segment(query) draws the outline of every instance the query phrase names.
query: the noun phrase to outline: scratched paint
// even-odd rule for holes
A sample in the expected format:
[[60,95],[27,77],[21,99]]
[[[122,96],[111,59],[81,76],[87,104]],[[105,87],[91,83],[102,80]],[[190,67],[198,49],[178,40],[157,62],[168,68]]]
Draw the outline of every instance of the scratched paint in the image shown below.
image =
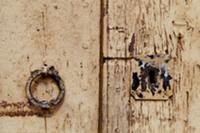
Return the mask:
[[[103,54],[105,61],[103,67],[103,92],[102,97],[103,101],[102,105],[104,109],[102,112],[102,132],[108,133],[113,132],[123,132],[128,133],[132,132],[143,133],[167,133],[171,132],[182,133],[196,133],[200,132],[199,115],[199,96],[200,92],[198,88],[200,67],[198,67],[200,54],[199,42],[199,24],[200,26],[199,8],[200,2],[197,0],[187,0],[183,1],[177,0],[136,0],[132,1],[124,0],[104,0],[104,7],[103,11],[105,12],[104,21],[104,35],[104,45]],[[152,54],[169,54],[172,58],[168,66],[170,74],[173,77],[171,87],[173,90],[173,96],[166,101],[136,101],[130,94],[132,79],[132,72],[140,72],[137,62],[134,62],[132,58],[137,55],[143,56]],[[120,27],[126,31],[119,33],[119,29],[111,30],[107,27]]]

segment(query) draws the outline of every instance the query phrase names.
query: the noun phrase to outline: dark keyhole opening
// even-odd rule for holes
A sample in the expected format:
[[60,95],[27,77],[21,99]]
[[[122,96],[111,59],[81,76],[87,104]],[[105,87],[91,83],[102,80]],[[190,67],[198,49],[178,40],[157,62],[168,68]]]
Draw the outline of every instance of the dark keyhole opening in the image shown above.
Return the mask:
[[150,70],[149,73],[149,81],[151,84],[156,83],[156,74],[155,70]]

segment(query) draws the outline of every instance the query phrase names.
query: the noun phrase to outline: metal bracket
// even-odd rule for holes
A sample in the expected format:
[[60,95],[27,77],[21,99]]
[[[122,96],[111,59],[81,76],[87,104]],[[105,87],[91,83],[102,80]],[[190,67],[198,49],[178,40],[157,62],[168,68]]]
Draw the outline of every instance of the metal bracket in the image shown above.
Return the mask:
[[166,100],[170,97],[172,96],[172,89],[170,83],[170,79],[171,81],[172,77],[169,73],[169,71],[167,68],[167,64],[170,60],[172,58],[168,55],[149,55],[145,56],[135,56],[134,58],[138,63],[140,68],[140,72],[133,72],[132,76],[132,80],[131,95],[137,100]]

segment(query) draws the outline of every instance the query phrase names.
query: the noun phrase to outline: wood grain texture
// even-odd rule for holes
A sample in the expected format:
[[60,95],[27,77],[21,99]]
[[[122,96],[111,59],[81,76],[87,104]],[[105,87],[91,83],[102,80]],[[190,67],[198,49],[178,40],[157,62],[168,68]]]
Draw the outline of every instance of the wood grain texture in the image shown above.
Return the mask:
[[[12,103],[19,102],[27,102],[25,94],[25,84],[32,70],[40,68],[44,63],[55,66],[65,83],[66,90],[64,102],[60,108],[50,117],[25,116],[17,117],[4,116],[0,117],[0,132],[7,133],[26,133],[45,133],[93,133],[97,132],[98,126],[98,111],[99,81],[98,75],[99,69],[99,31],[100,5],[99,1],[91,0],[67,0],[58,0],[60,1],[46,0],[43,1],[39,0],[2,0],[0,3],[0,59],[1,68],[0,77],[0,100]],[[43,89],[49,89],[47,87]]]
[[[98,131],[98,115],[102,117],[100,123],[102,129],[99,129],[102,133],[152,133],[160,132],[165,133],[196,133],[200,132],[199,92],[200,52],[199,41],[200,33],[200,24],[199,9],[200,1],[194,0],[103,0],[102,15],[102,50],[104,62],[99,69],[99,36],[100,1],[90,0],[62,0],[58,1],[48,0],[41,1],[41,0],[30,1],[26,0],[1,0],[0,5],[0,69],[0,98],[1,104],[0,114],[4,114],[0,119],[0,132],[16,133],[17,132],[41,132],[52,133],[56,132],[73,133],[94,133]],[[66,94],[65,99],[61,107],[50,117],[39,117],[34,115],[29,108],[22,108],[17,105],[12,105],[17,111],[13,112],[10,108],[3,109],[5,101],[12,103],[27,103],[24,88],[29,72],[42,66],[44,62],[49,65],[54,65],[64,80],[66,85]],[[173,58],[169,65],[170,72],[173,78],[172,87],[174,94],[172,98],[167,101],[136,101],[130,96],[131,80],[132,72],[138,71],[138,66],[131,56],[138,55],[145,55],[148,54],[171,54]],[[100,68],[102,73],[102,97],[99,101],[99,74]],[[98,114],[99,103],[102,103],[101,114]],[[28,115],[24,115],[24,109],[29,110]],[[18,113],[18,108],[22,113]]]
[[130,107],[130,103],[129,99],[130,99],[129,89],[128,87],[131,81],[126,78],[131,76],[131,75],[129,62],[113,61],[106,61],[104,64],[104,76],[103,97],[103,128],[102,132],[105,133],[110,133],[114,132],[118,133],[123,132],[125,133],[130,131],[130,125],[129,116],[131,108]]
[[[196,133],[200,132],[199,119],[200,112],[198,111],[200,107],[198,103],[200,93],[198,88],[199,80],[198,75],[200,74],[199,63],[200,51],[199,42],[200,44],[199,21],[200,18],[198,14],[200,2],[197,0],[146,0],[105,0],[105,4],[104,29],[104,59],[110,59],[106,61],[105,67],[103,87],[104,93],[104,107],[107,114],[102,116],[105,123],[102,130],[107,133],[113,132],[126,133],[153,133],[157,132],[168,133],[174,132],[181,133]],[[132,56],[137,55],[146,55],[148,54],[169,54],[173,57],[169,65],[169,70],[173,78],[172,87],[174,94],[172,98],[167,101],[135,101],[134,98],[128,95],[131,85],[131,73],[138,71],[137,62],[131,59]],[[117,84],[118,91],[127,94],[120,97],[119,93],[115,93],[114,89]],[[123,84],[116,76],[124,79]],[[119,109],[126,107],[123,112],[119,112]],[[116,67],[118,69],[117,74],[115,71]],[[117,123],[119,121],[119,126]]]

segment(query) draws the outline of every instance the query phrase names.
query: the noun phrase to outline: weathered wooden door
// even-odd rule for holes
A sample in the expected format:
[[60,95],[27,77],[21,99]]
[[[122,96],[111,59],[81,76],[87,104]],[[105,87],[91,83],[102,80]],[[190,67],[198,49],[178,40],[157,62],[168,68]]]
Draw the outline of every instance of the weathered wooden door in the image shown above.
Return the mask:
[[[98,80],[99,70],[99,26],[100,2],[95,0],[61,0],[57,1],[51,0],[0,0],[0,70],[1,68],[0,77],[0,133],[84,133],[95,133],[98,129],[98,88],[99,84]],[[63,103],[59,109],[50,117],[37,116],[38,112],[31,109],[27,103],[25,88],[26,83],[31,71],[40,68],[45,63],[48,65],[53,65],[58,71],[65,83],[65,98]],[[51,96],[57,88],[53,88],[55,85],[48,82],[43,82],[38,85],[37,92],[39,96]]]
[[[105,0],[104,3],[103,14],[104,12],[103,21],[104,28],[103,33],[103,51],[104,61],[102,78],[103,76],[102,105],[102,132],[105,133],[186,133],[196,133],[200,132],[200,101],[199,79],[200,69],[199,61],[200,55],[200,26],[200,17],[199,13],[200,9],[200,1],[196,0]],[[137,63],[132,57],[136,55],[147,55],[149,54],[171,54],[172,59],[169,65],[169,70],[173,78],[172,82],[173,96],[166,101],[141,101],[143,100],[137,101],[130,95],[130,91],[132,80],[132,72],[137,71],[138,67]]]
[[[199,59],[200,55],[200,18],[199,14],[200,10],[200,2],[196,0],[84,0],[61,0],[57,1],[49,0],[0,0],[0,7],[0,116],[0,133],[7,133],[112,133],[200,133],[200,106],[199,102],[200,98],[199,80],[200,68],[200,63]],[[174,95],[167,100],[135,100],[131,94],[132,78],[132,73],[140,70],[137,64],[133,57],[151,55],[170,55],[172,58],[169,64],[169,71],[172,77],[171,87]],[[43,64],[56,67],[65,84],[65,97],[61,106],[50,116],[43,115],[43,112],[33,109],[28,102],[25,91],[25,86],[30,72],[43,66]],[[57,93],[55,84],[49,80],[45,80],[37,84],[35,94],[40,98],[49,98],[54,97]]]

